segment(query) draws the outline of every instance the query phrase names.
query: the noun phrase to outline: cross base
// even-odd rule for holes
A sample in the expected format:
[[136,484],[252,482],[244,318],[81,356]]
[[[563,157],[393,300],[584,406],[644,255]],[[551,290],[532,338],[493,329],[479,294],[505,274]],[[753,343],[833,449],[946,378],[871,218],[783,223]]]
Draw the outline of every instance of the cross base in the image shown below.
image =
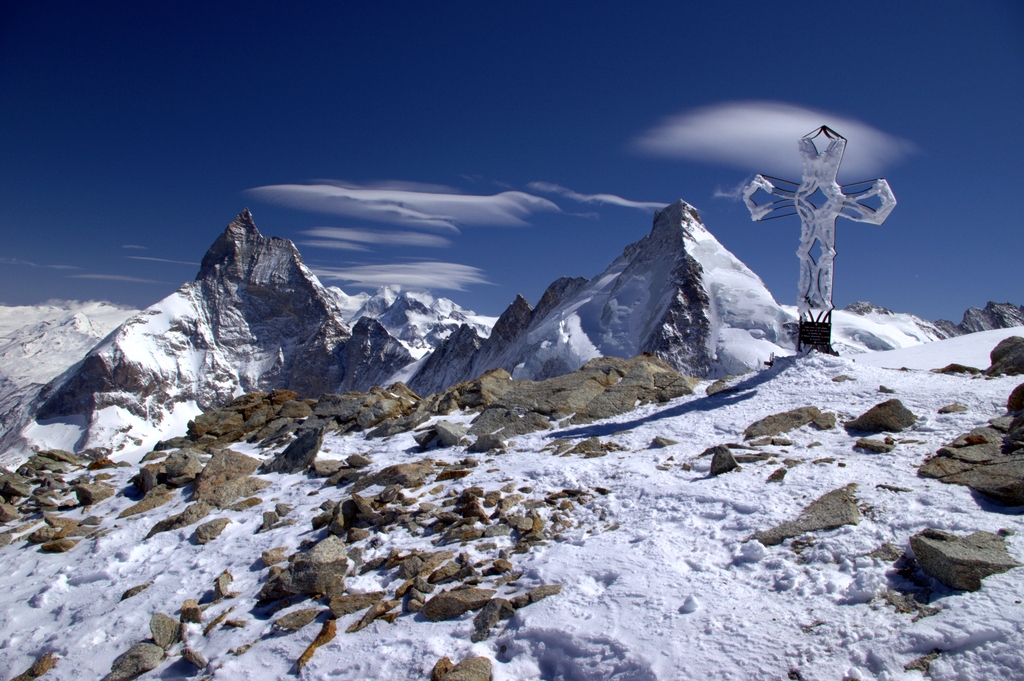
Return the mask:
[[829,314],[826,321],[811,321],[801,320],[799,324],[798,349],[801,353],[812,349],[820,352],[838,356],[838,352],[831,347],[831,334],[832,326]]

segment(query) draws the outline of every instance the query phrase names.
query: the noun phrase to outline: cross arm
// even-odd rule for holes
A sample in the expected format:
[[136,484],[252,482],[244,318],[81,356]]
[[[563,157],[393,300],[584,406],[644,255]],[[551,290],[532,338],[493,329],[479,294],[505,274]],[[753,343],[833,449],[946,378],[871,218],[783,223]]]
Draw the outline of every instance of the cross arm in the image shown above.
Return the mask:
[[[861,191],[844,192],[845,196],[841,215],[851,220],[879,225],[883,223],[896,205],[896,200],[886,179],[878,179],[871,182],[871,186]],[[875,208],[861,202],[871,197],[877,197],[879,201],[879,206]],[[852,187],[863,187],[869,182],[862,182],[851,185],[844,185],[843,190]]]
[[[751,214],[753,222],[795,214],[795,201],[796,191],[779,186],[776,182],[786,185],[799,186],[794,183],[758,174],[743,190],[743,200]],[[754,200],[753,196],[760,190],[779,199],[758,205]],[[782,212],[788,210],[792,212]]]

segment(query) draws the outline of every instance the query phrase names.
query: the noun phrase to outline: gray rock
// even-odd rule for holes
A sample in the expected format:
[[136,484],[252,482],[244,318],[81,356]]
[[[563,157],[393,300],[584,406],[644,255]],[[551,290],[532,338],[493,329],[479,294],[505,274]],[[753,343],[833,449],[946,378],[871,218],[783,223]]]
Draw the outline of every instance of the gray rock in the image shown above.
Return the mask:
[[239,498],[251,496],[256,492],[269,486],[270,482],[249,476],[260,466],[260,460],[226,449],[216,452],[207,463],[203,470],[195,479],[193,490],[195,499],[205,501],[220,508],[226,507]]
[[456,618],[469,611],[483,608],[497,592],[489,589],[470,588],[464,589],[444,591],[430,598],[424,605],[421,611],[426,618],[432,621],[442,621]]
[[468,447],[468,451],[475,453],[482,453],[494,450],[505,450],[505,444],[498,435],[490,434],[483,434],[478,437],[475,442]]
[[324,430],[316,428],[304,431],[287,447],[273,459],[263,464],[262,471],[266,473],[276,473],[291,474],[303,472],[312,465],[323,444]]
[[1007,375],[1019,375],[1024,374],[1024,337],[1012,336],[1001,341],[990,353],[991,365],[985,372],[988,376]]
[[20,515],[17,510],[13,505],[4,502],[0,502],[0,523],[8,523],[16,520],[20,518]]
[[334,535],[330,535],[318,543],[307,553],[294,556],[289,566],[275,577],[268,581],[260,591],[259,600],[264,602],[302,593],[323,594],[331,597],[340,596],[344,591],[344,577],[349,565],[344,540]]
[[546,584],[535,588],[524,594],[513,597],[510,602],[514,608],[519,609],[531,604],[538,602],[543,599],[561,593],[563,586],[562,584]]
[[320,608],[306,608],[291,612],[275,620],[272,625],[273,628],[280,631],[291,632],[297,631],[314,621],[323,610]]
[[726,445],[720,445],[715,447],[711,448],[712,459],[711,466],[711,475],[714,476],[720,475],[738,468],[738,464],[731,451]]
[[203,469],[203,464],[198,452],[187,450],[180,450],[170,454],[163,463],[167,484],[180,487],[192,482]]
[[1006,550],[1004,539],[998,535],[982,531],[964,537],[929,528],[910,538],[910,543],[917,561],[925,572],[950,588],[975,592],[981,588],[981,580],[985,577],[1007,571],[1021,565],[1010,557]]
[[181,657],[198,669],[203,670],[207,667],[207,661],[201,653],[190,648],[184,648],[181,653]]
[[468,433],[468,429],[460,425],[451,423],[445,420],[440,420],[433,425],[437,436],[438,446],[447,448],[458,446],[461,441]]
[[678,444],[678,442],[674,440],[660,436],[656,436],[651,442],[649,446],[650,449],[657,449],[669,447]]
[[490,681],[492,670],[492,664],[489,658],[483,657],[475,657],[466,659],[454,666],[451,670],[439,677],[439,681]]
[[150,538],[162,532],[180,529],[188,526],[197,522],[207,515],[213,510],[211,506],[203,501],[198,501],[184,508],[182,513],[171,516],[159,522],[151,529],[146,538]]
[[387,486],[396,485],[405,488],[409,488],[424,482],[427,477],[433,474],[436,470],[431,461],[424,460],[410,463],[391,465],[374,474],[362,478],[354,485],[354,492],[375,485]]
[[895,442],[889,442],[881,440],[869,438],[860,438],[855,442],[855,447],[878,453],[887,453],[892,451],[895,447]]
[[912,426],[918,418],[911,412],[897,399],[892,399],[874,406],[857,418],[844,425],[849,430],[875,433],[880,432],[899,432]]
[[382,600],[385,595],[385,591],[379,591],[370,593],[354,594],[347,594],[330,599],[329,606],[332,613],[335,617],[341,617],[345,615],[352,614],[365,609]]
[[[1024,506],[1024,458],[1014,453],[1004,454],[999,442],[999,432],[989,428],[979,428],[959,438],[948,446],[940,448],[936,454],[924,462],[918,469],[918,476],[937,479],[943,483],[967,486],[1008,506]],[[1006,449],[1013,449],[1011,432],[1006,435]]]
[[99,484],[80,483],[70,488],[75,494],[80,504],[84,506],[89,506],[97,503],[114,495],[115,490],[107,485]]
[[154,582],[150,581],[143,584],[137,585],[130,588],[123,593],[120,598],[121,601],[134,597],[151,586]]
[[474,619],[474,633],[471,637],[471,641],[475,643],[485,640],[489,637],[490,631],[500,620],[511,618],[515,613],[515,609],[509,601],[503,598],[492,598],[479,612]]
[[277,416],[278,418],[297,419],[303,419],[309,416],[313,413],[312,409],[309,405],[302,401],[296,400],[291,400],[282,404]]
[[180,622],[162,613],[158,612],[151,617],[150,624],[150,629],[153,640],[156,644],[165,650],[180,641],[182,631]]
[[1013,390],[1007,400],[1007,411],[1012,413],[1024,410],[1024,382]]
[[195,533],[197,543],[201,544],[205,544],[217,538],[223,531],[231,521],[227,518],[218,518],[202,524],[197,527]]
[[344,460],[332,459],[316,459],[313,463],[313,473],[319,477],[329,477],[348,467]]
[[142,674],[155,668],[162,662],[165,656],[164,649],[152,643],[140,642],[133,646],[113,662],[110,673],[102,681],[126,681],[136,678]]
[[831,429],[836,424],[834,415],[821,412],[817,407],[807,406],[763,418],[748,426],[744,433],[744,440],[780,435],[813,422],[820,429]]
[[814,531],[834,529],[844,525],[857,525],[860,521],[860,515],[856,500],[853,496],[856,486],[852,484],[845,487],[830,491],[807,506],[795,521],[789,521],[768,530],[757,533],[754,537],[765,546],[775,546],[790,538]]

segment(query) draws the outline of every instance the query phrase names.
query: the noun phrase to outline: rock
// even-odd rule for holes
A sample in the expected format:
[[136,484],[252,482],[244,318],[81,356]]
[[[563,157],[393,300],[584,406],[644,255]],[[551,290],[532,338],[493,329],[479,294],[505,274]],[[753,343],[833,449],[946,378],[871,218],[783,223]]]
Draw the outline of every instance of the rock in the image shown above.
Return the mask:
[[188,526],[197,522],[207,515],[213,510],[211,506],[203,501],[198,501],[184,508],[182,513],[175,515],[169,517],[156,523],[147,535],[147,539],[152,537],[161,532],[177,530]]
[[245,421],[244,416],[237,411],[226,409],[215,409],[199,415],[193,420],[188,423],[188,436],[195,441],[207,434],[218,438],[236,432],[240,433]]
[[142,674],[155,668],[162,662],[165,656],[164,649],[152,643],[140,642],[133,646],[113,662],[110,673],[102,681],[126,681],[136,678]]
[[54,553],[64,553],[75,547],[79,541],[65,538],[60,538],[54,540],[45,542],[41,544],[40,549],[45,552]]
[[116,490],[104,484],[97,484],[81,483],[73,486],[71,489],[75,494],[80,505],[85,506],[90,506],[113,496]]
[[319,428],[315,428],[304,431],[287,447],[273,459],[263,464],[262,471],[266,473],[274,473],[293,474],[305,471],[312,465],[322,445],[325,430]]
[[312,408],[304,402],[293,399],[282,404],[280,410],[277,415],[279,418],[298,419],[303,419],[311,415],[313,412]]
[[830,380],[837,383],[841,383],[849,381],[855,381],[856,379],[847,375],[838,375]]
[[964,537],[929,528],[909,538],[916,559],[924,571],[950,588],[975,592],[981,588],[981,579],[990,575],[1002,573],[1019,566],[1007,553],[1004,539],[998,535],[982,531]]
[[55,667],[60,658],[49,651],[40,657],[24,672],[11,678],[10,681],[29,681],[41,677],[51,670]]
[[471,610],[476,610],[483,607],[493,597],[496,592],[490,589],[471,588],[465,589],[445,591],[438,594],[429,599],[424,605],[421,612],[428,619],[432,621],[441,621],[455,618]]
[[291,632],[297,631],[309,624],[323,611],[319,608],[307,608],[294,611],[275,620],[272,625],[273,628],[280,631]]
[[460,425],[454,424],[444,420],[440,420],[433,425],[437,436],[438,446],[447,448],[458,446],[462,439],[468,434],[468,429]]
[[[970,435],[960,437],[950,445],[939,449],[936,455],[925,461],[918,469],[919,477],[934,478],[944,483],[967,486],[1008,506],[1024,506],[1024,458],[1016,454],[1003,454],[999,443],[998,432],[993,429],[974,429]],[[968,439],[977,444],[967,444]],[[1009,433],[1005,439],[1010,440]]]
[[147,512],[164,505],[176,497],[164,487],[154,487],[140,501],[127,508],[118,515],[118,519]]
[[262,516],[262,522],[261,526],[256,532],[265,532],[273,528],[276,523],[280,520],[279,515],[274,511],[265,511]]
[[489,658],[483,657],[472,657],[464,660],[439,677],[440,681],[491,681],[492,664]]
[[203,612],[196,599],[186,599],[181,607],[180,618],[181,622],[201,623]]
[[152,586],[153,582],[152,581],[137,585],[130,588],[123,593],[120,598],[121,601],[134,597],[146,589]]
[[1024,374],[1024,337],[1012,336],[1001,341],[990,353],[991,365],[985,372],[987,376],[1008,375],[1019,375]]
[[963,374],[978,375],[982,373],[981,369],[956,363],[952,363],[940,368],[931,370],[932,372],[942,374]]
[[[388,613],[400,604],[401,600],[382,600],[375,603],[368,608],[361,618],[352,624],[346,629],[346,633],[355,633],[365,628],[378,618],[389,618]],[[393,616],[387,621],[393,621],[393,617],[397,617],[398,613],[393,613]]]
[[535,588],[523,594],[513,597],[509,602],[517,609],[522,608],[551,596],[561,593],[563,585],[559,584],[546,584]]
[[427,460],[416,462],[389,466],[376,473],[360,479],[354,486],[354,492],[375,485],[380,485],[386,487],[392,485],[398,485],[403,488],[409,488],[423,483],[426,477],[435,473],[433,462]]
[[503,598],[492,598],[479,612],[474,619],[474,633],[471,637],[471,641],[475,643],[485,640],[489,637],[490,631],[500,620],[511,618],[515,613],[515,609],[509,601]]
[[766,482],[771,483],[782,483],[787,473],[787,468],[783,466],[777,469],[767,478]]
[[229,591],[233,580],[233,576],[226,569],[214,580],[214,596],[215,600],[220,600],[226,598],[232,598],[238,595]]
[[918,418],[911,412],[897,399],[892,399],[876,405],[854,420],[846,423],[844,427],[849,430],[875,433],[880,432],[899,432],[913,425]]
[[887,453],[892,451],[895,447],[895,442],[888,442],[881,440],[866,438],[859,438],[855,444],[855,448],[860,448],[879,453]]
[[238,498],[250,496],[256,492],[269,486],[270,482],[249,476],[260,466],[259,460],[227,449],[216,451],[195,480],[193,490],[194,498],[222,508],[230,504]]
[[197,543],[201,544],[205,544],[217,538],[231,522],[229,518],[218,518],[202,524],[196,528],[195,535]]
[[382,591],[359,594],[349,594],[335,597],[330,599],[329,606],[332,613],[335,617],[340,617],[363,610],[383,599],[386,592]]
[[19,519],[20,515],[17,510],[13,505],[4,502],[0,502],[0,523],[8,523]]
[[10,544],[13,538],[12,532],[2,532],[0,535],[0,549]]
[[962,413],[967,411],[967,408],[955,402],[954,403],[944,406],[938,409],[938,414]]
[[897,560],[903,555],[903,551],[890,542],[885,542],[866,556],[887,562],[893,562]]
[[904,667],[904,671],[920,671],[923,675],[927,676],[930,670],[930,664],[941,655],[942,649],[934,649],[933,651],[925,655],[919,657],[908,663]]
[[203,468],[203,464],[198,452],[186,450],[180,450],[170,454],[163,463],[167,484],[177,487],[183,486],[193,481]]
[[800,427],[813,423],[820,429],[831,429],[836,424],[834,415],[821,412],[817,407],[807,406],[763,418],[748,426],[744,433],[744,440],[750,440],[763,437],[770,437],[783,434]]
[[307,648],[298,659],[296,663],[298,672],[309,662],[318,647],[324,645],[334,639],[336,635],[336,620],[332,619],[327,619],[316,638]]
[[468,452],[478,453],[482,453],[494,450],[505,450],[505,443],[497,435],[491,434],[483,434],[478,437],[475,442],[468,447]]
[[775,546],[790,538],[814,531],[834,529],[844,525],[857,525],[860,521],[860,514],[853,494],[857,486],[852,484],[845,487],[830,491],[807,506],[795,521],[789,521],[768,530],[755,534],[755,538],[765,546]]
[[446,674],[454,667],[454,663],[447,657],[441,657],[435,664],[431,673],[430,681],[441,681],[445,674]]
[[207,661],[201,653],[190,648],[184,648],[181,653],[182,658],[200,670],[204,670],[207,666]]
[[344,576],[348,567],[345,541],[336,536],[330,535],[318,543],[307,553],[294,556],[289,566],[275,577],[268,581],[260,591],[259,600],[264,602],[302,593],[321,594],[333,597],[341,595],[344,590]]
[[285,561],[286,555],[287,547],[282,546],[266,550],[261,553],[261,560],[266,567],[269,567]]
[[166,650],[181,640],[182,627],[180,622],[162,613],[157,612],[153,615],[150,621],[150,631],[155,644]]
[[319,477],[329,477],[343,470],[348,469],[347,463],[343,460],[331,459],[316,459],[313,463],[312,469],[315,475]]
[[1011,393],[1007,402],[1007,411],[1012,413],[1024,410],[1024,383],[1020,384]]
[[711,476],[715,476],[720,475],[738,468],[738,464],[730,449],[724,445],[720,445],[712,448]]
[[651,449],[656,449],[669,447],[678,444],[678,442],[661,436],[656,436],[651,442],[648,448]]

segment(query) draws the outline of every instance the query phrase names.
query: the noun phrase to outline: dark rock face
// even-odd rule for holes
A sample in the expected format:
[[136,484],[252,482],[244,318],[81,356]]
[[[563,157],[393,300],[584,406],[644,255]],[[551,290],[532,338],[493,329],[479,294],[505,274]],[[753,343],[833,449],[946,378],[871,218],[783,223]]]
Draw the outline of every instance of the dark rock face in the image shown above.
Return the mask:
[[711,475],[714,476],[720,475],[738,468],[738,464],[730,449],[722,444],[712,449]]
[[1024,306],[1016,306],[1010,303],[996,303],[991,301],[982,309],[973,307],[965,311],[961,324],[955,324],[948,320],[937,320],[934,325],[951,337],[981,331],[1024,326]]
[[981,578],[1004,572],[1021,565],[1008,556],[1004,539],[996,534],[980,531],[964,537],[929,528],[909,539],[916,558],[924,571],[950,588],[977,592],[981,587]]
[[295,440],[272,460],[265,463],[262,467],[263,472],[291,474],[303,472],[311,466],[320,450],[323,442],[324,433],[323,429],[315,428],[303,431],[296,440]]
[[382,324],[375,319],[364,317],[358,321],[352,330],[352,336],[341,351],[341,367],[344,378],[338,387],[339,391],[365,391],[414,361],[412,356],[398,340],[391,336]]
[[1012,336],[1001,341],[990,353],[991,365],[985,372],[988,376],[1005,375],[1019,375],[1024,374],[1024,337]]
[[229,401],[239,388],[247,392],[286,387],[307,398],[336,389],[345,377],[339,349],[350,336],[336,302],[302,263],[301,256],[289,240],[261,236],[246,209],[226,228],[204,257],[196,280],[182,286],[176,293],[124,323],[80,363],[43,389],[37,420],[82,415],[90,420],[95,410],[117,405],[146,420],[161,419],[152,406],[165,409],[176,403],[195,400],[204,410]]

